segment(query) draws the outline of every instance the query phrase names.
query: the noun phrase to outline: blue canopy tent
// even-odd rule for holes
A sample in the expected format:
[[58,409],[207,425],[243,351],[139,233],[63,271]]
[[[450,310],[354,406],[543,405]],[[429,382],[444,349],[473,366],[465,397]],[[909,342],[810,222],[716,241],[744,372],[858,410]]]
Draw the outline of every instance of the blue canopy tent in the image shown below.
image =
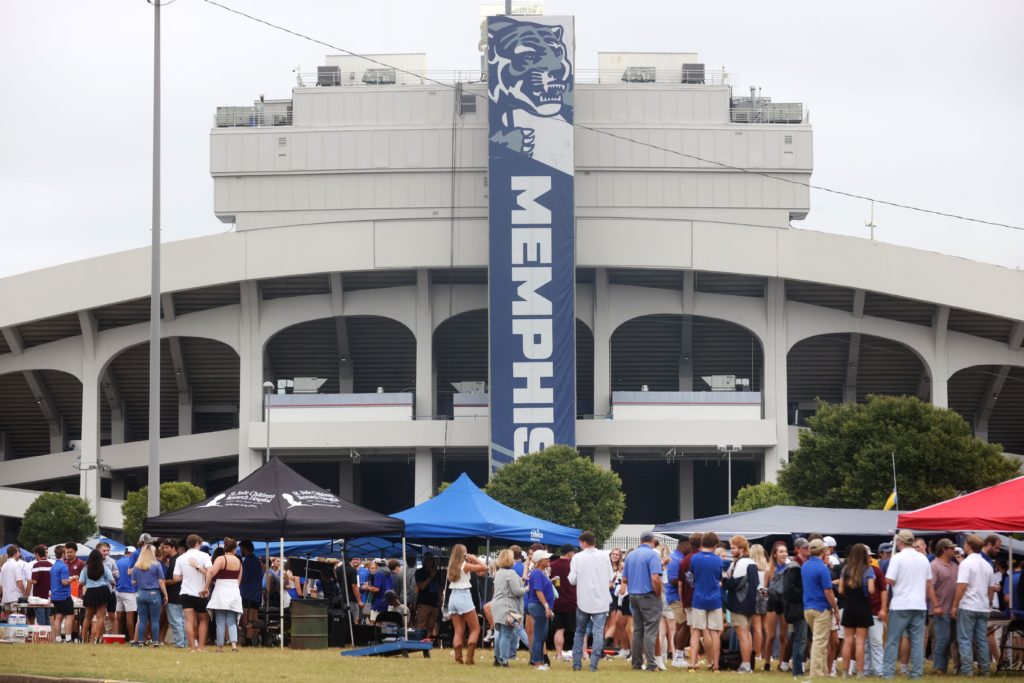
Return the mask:
[[527,515],[494,500],[478,487],[464,472],[458,479],[439,495],[417,506],[391,515],[405,522],[406,537],[430,542],[473,538],[528,543],[539,542],[547,545],[576,544],[581,531]]
[[[27,562],[31,561],[35,558],[31,551],[19,547],[21,554],[21,559]],[[14,544],[8,544],[0,547],[0,554],[6,557],[6,554],[9,547]]]

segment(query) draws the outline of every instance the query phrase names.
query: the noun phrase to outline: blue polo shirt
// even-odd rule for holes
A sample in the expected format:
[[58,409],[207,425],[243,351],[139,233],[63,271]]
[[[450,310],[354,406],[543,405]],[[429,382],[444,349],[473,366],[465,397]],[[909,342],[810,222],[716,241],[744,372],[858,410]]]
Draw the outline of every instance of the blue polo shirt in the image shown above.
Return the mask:
[[627,581],[627,588],[630,595],[644,594],[653,592],[652,575],[660,575],[662,570],[660,556],[652,547],[642,544],[627,556],[624,565],[622,575]]
[[524,605],[528,606],[533,603],[540,603],[535,592],[539,591],[544,595],[547,606],[553,610],[555,600],[553,584],[543,570],[537,569],[533,569],[529,577],[526,596]]
[[51,570],[51,600],[55,601],[60,600],[69,599],[71,595],[70,585],[65,585],[61,582],[70,578],[68,567],[63,560],[56,559]]
[[812,556],[801,566],[801,575],[803,587],[803,601],[805,610],[829,611],[831,607],[825,595],[825,591],[832,591],[832,583],[831,574],[829,570],[820,558]]
[[677,549],[671,553],[669,563],[667,569],[667,584],[665,588],[666,602],[669,604],[680,600],[680,596],[678,591],[679,571],[680,562],[685,556],[682,552]]
[[713,552],[704,550],[694,555],[691,561],[691,571],[694,581],[693,609],[714,610],[721,609],[723,604],[721,587],[722,567],[722,560]]
[[115,563],[119,572],[119,576],[116,585],[116,591],[126,593],[135,593],[136,589],[128,570],[131,565],[131,556],[125,555]]

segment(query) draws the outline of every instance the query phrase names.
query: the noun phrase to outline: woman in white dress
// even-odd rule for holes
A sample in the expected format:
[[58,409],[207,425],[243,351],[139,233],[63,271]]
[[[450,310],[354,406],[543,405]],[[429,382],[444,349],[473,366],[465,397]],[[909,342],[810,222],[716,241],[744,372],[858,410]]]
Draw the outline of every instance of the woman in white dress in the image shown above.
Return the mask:
[[237,622],[243,611],[239,585],[239,580],[242,568],[241,561],[235,554],[237,541],[230,538],[224,538],[224,554],[216,559],[207,574],[206,591],[210,591],[210,585],[216,580],[207,608],[214,616],[217,652],[222,652],[225,639],[225,631],[233,652],[238,650]]

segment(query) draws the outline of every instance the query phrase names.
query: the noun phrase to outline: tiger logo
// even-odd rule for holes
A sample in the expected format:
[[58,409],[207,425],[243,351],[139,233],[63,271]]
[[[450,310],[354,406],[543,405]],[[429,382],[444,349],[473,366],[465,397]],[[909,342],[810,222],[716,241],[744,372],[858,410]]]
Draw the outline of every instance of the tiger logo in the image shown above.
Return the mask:
[[573,69],[564,39],[565,27],[517,20],[507,17],[495,17],[488,23],[488,86],[492,107],[496,105],[500,113],[491,117],[490,142],[513,152],[536,158],[537,146],[543,144],[543,136],[537,136],[537,130],[572,124]]

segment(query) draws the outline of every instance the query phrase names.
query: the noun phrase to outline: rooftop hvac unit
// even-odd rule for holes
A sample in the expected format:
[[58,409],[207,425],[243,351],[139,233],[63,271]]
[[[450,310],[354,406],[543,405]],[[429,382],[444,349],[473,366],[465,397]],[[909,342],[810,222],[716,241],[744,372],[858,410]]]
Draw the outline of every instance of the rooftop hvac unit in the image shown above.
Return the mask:
[[362,78],[363,82],[369,84],[394,84],[396,81],[396,71],[392,68],[372,68],[365,71]]
[[317,66],[317,86],[337,86],[341,84],[341,75],[339,66]]
[[318,393],[321,386],[325,384],[327,380],[325,378],[311,377],[294,377],[293,393],[304,394],[309,394]]
[[622,76],[622,80],[628,82],[654,82],[656,79],[656,68],[652,66],[628,66]]
[[715,375],[711,376],[702,376],[701,379],[710,387],[711,391],[735,391],[737,382],[735,375]]
[[459,107],[459,114],[469,114],[476,113],[477,109],[477,98],[476,94],[463,92],[460,94]]
[[455,382],[451,383],[456,392],[462,394],[477,393],[481,394],[486,393],[486,383],[481,381],[465,381],[461,382]]
[[802,103],[769,103],[767,106],[767,119],[769,123],[803,123],[803,107]]
[[682,84],[705,84],[705,65],[701,63],[684,63],[682,66]]

